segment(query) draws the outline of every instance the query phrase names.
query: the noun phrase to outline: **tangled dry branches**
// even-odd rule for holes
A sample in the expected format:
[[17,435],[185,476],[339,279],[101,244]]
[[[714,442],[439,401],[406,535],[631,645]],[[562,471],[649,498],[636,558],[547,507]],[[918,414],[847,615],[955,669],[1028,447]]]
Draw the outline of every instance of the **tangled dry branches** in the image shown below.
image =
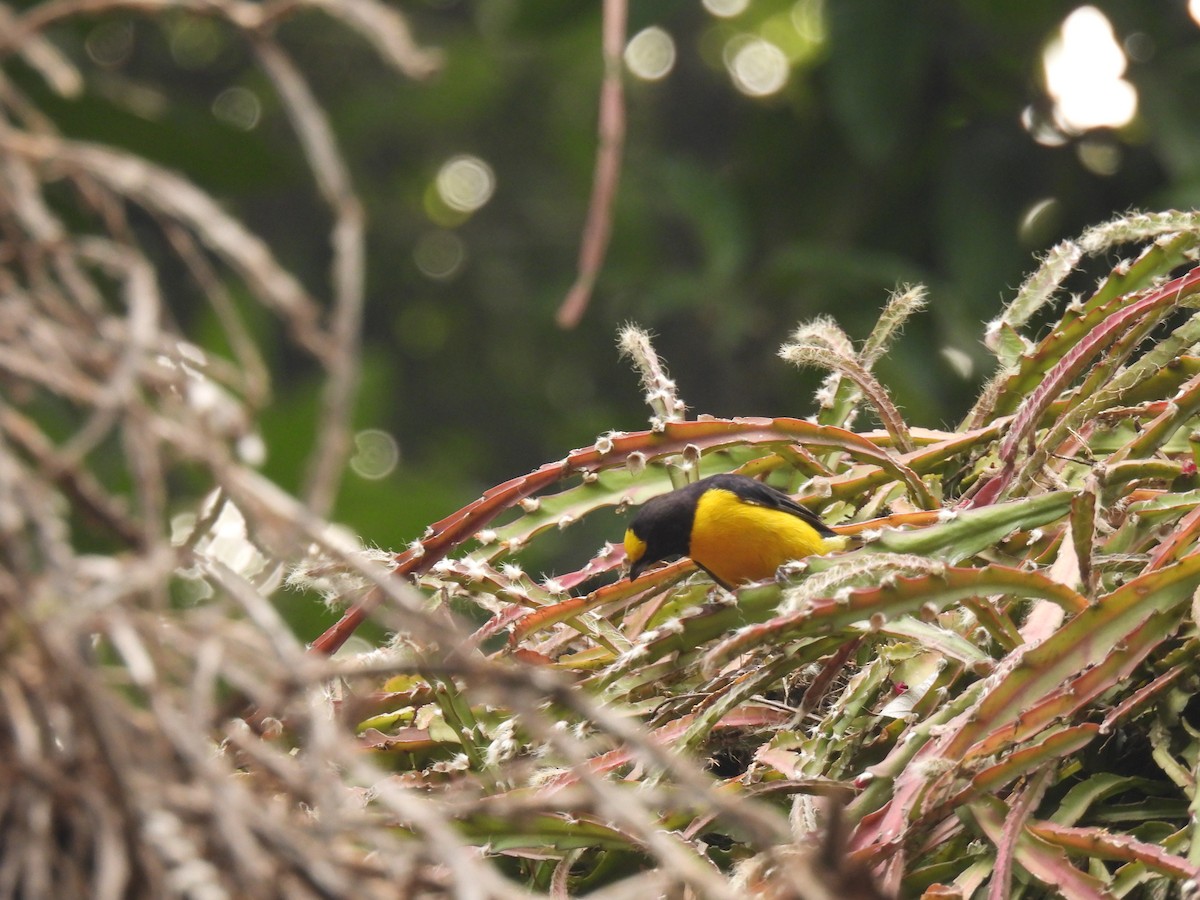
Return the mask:
[[[219,18],[251,45],[286,109],[332,218],[330,287],[314,296],[276,259],[268,245],[186,178],[122,150],[65,139],[12,82],[0,74],[0,753],[0,895],[29,897],[222,896],[394,896],[399,885],[438,890],[464,878],[486,893],[495,881],[422,799],[383,787],[329,712],[326,666],[309,658],[265,597],[282,564],[319,547],[344,556],[324,521],[344,466],[363,292],[363,217],[324,113],[271,27],[314,6],[360,32],[402,73],[421,77],[436,66],[436,54],[415,45],[398,13],[372,0],[339,3],[51,2],[0,14],[0,43],[62,93],[79,93],[85,79],[44,33],[63,20],[120,11],[154,16],[181,9]],[[323,413],[301,499],[292,498],[256,474],[263,450],[255,421],[271,390],[267,368],[232,296],[235,291],[266,307],[325,374]],[[178,329],[162,293],[169,288],[206,302],[226,333],[227,357],[202,350]],[[264,740],[234,714],[250,704],[286,718],[299,749]],[[163,245],[173,251],[191,283],[165,285],[158,274]],[[408,821],[429,840],[405,841],[387,826]],[[216,531],[224,521],[241,555],[223,553]],[[199,584],[213,593],[201,604],[185,596]]]

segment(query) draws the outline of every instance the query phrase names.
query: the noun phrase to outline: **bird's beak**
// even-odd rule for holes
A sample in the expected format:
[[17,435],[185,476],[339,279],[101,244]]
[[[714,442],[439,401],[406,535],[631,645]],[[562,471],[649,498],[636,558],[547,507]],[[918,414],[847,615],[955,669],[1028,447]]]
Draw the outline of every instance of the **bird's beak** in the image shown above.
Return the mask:
[[643,559],[635,562],[629,567],[628,579],[632,581],[639,577],[644,572],[648,565],[649,564]]

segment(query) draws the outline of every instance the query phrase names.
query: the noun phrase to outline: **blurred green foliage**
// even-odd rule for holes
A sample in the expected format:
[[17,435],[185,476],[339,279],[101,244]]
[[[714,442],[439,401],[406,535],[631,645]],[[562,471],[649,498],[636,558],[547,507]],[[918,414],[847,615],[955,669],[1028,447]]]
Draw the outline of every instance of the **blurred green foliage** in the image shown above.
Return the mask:
[[[576,331],[558,330],[553,314],[573,279],[595,158],[601,3],[563,0],[425,0],[403,4],[418,42],[444,50],[444,69],[427,82],[403,82],[356,36],[314,12],[283,24],[282,35],[328,111],[369,216],[368,304],[358,425],[395,434],[401,465],[381,482],[348,475],[336,515],[378,546],[398,547],[483,488],[562,455],[608,429],[637,429],[646,419],[635,377],[616,359],[614,332],[627,319],[649,326],[693,410],[723,415],[808,415],[816,375],[798,373],[774,355],[798,321],[829,313],[856,339],[865,335],[891,287],[910,280],[931,286],[931,307],[878,370],[912,423],[956,422],[987,372],[960,375],[940,353],[950,347],[982,365],[980,322],[993,317],[1041,250],[1129,207],[1191,207],[1200,202],[1199,30],[1181,3],[1100,2],[1132,59],[1126,77],[1139,89],[1140,115],[1129,127],[1038,144],[1022,123],[1022,110],[1048,111],[1039,62],[1048,39],[1076,4],[955,0],[919,4],[860,0],[753,0],[739,16],[720,20],[694,0],[631,4],[629,35],[656,24],[674,37],[676,66],[661,82],[626,77],[628,134],[611,246],[591,307]],[[63,23],[50,36],[83,67],[88,87],[76,102],[58,100],[26,69],[12,75],[68,136],[115,144],[188,174],[256,228],[319,297],[325,295],[328,220],[302,163],[297,141],[242,38],[215,21],[184,15],[153,21],[125,13]],[[289,488],[298,485],[312,437],[316,379],[261,314],[255,318],[278,377],[264,428],[270,452],[266,472]],[[769,98],[739,94],[722,61],[722,47],[743,32],[776,37],[792,60],[787,85]],[[477,155],[495,171],[496,193],[477,213],[449,216],[429,203],[438,167],[457,154]],[[173,311],[190,333],[207,333],[182,293]],[[1118,161],[1113,174],[1099,175],[1082,161],[1096,149]],[[435,277],[422,273],[420,255],[450,272]],[[797,38],[797,16],[812,30]]]

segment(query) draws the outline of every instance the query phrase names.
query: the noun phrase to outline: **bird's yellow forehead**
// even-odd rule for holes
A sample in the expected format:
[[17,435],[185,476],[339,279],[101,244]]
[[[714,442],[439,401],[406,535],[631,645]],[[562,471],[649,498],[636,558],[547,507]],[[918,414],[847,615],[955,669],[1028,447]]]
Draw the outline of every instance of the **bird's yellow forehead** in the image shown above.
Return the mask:
[[639,538],[632,529],[627,529],[625,533],[623,543],[627,559],[632,564],[640,560],[645,553],[647,548],[646,542]]

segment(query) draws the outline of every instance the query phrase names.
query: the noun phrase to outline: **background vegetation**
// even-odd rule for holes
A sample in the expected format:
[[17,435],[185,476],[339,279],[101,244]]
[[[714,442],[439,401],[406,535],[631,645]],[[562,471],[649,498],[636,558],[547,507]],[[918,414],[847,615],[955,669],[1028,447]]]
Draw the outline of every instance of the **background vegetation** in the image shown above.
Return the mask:
[[[692,409],[721,416],[807,416],[815,384],[774,356],[796,323],[826,312],[861,343],[897,283],[926,283],[931,303],[875,369],[911,425],[956,427],[997,365],[979,335],[1047,248],[1130,206],[1191,209],[1200,193],[1196,147],[1197,27],[1183,4],[1102,3],[1126,52],[1140,114],[1121,129],[1055,129],[1040,58],[1071,4],[753,2],[730,19],[691,3],[640,4],[629,10],[628,35],[658,25],[674,37],[675,67],[659,82],[624,75],[627,135],[607,257],[581,324],[564,331],[554,317],[575,277],[595,166],[603,20],[622,5],[582,3],[177,3],[53,1],[5,8],[4,129],[4,544],[10,738],[25,809],[44,829],[8,848],[21,884],[107,891],[160,885],[188,870],[205,885],[222,881],[194,860],[223,857],[242,887],[290,886],[333,895],[353,882],[365,847],[392,859],[371,878],[508,892],[417,799],[384,786],[324,717],[314,689],[331,671],[300,648],[339,616],[313,599],[350,590],[330,572],[363,567],[323,516],[382,548],[400,548],[486,487],[535,469],[610,430],[636,431],[646,419],[634,378],[615,361],[614,334],[630,318],[652,328]],[[470,774],[490,772],[489,746],[551,747],[557,764],[611,745],[568,747],[540,729],[539,696],[669,768],[671,784],[708,791],[705,775],[682,760],[670,764],[593,700],[632,703],[650,725],[663,696],[561,694],[563,681],[512,683],[508,710],[483,722],[474,690],[510,677],[469,655],[430,662],[460,635],[405,587],[385,580],[384,628],[409,635],[418,656],[380,657],[359,675],[406,673],[347,720],[381,712],[401,717],[369,724],[401,773],[426,779],[462,768],[420,709],[456,727]],[[575,850],[612,851],[613,878],[647,857],[675,866],[696,891],[721,889],[684,843],[657,842],[643,820],[612,823],[615,800],[600,790],[601,816],[554,838],[547,819],[509,850],[553,846],[551,863],[503,871],[540,889],[576,888]],[[527,508],[526,569],[570,576],[623,527],[608,507],[667,484],[631,481],[623,459],[581,467],[610,479],[562,501],[577,526]],[[1072,416],[1036,394],[1034,376],[1087,377],[1071,341],[1104,355],[1094,378],[1117,373],[1138,346],[1091,344],[1074,333],[1045,354],[1000,337],[990,350],[1025,373],[996,407],[983,402],[972,428],[1025,407],[1023,438]],[[1191,252],[1191,220],[1172,217],[1094,233],[1071,290],[1086,295],[1123,255],[1165,234],[1184,234],[1125,281],[1111,281],[1095,308],[1171,274]],[[579,651],[606,692],[626,670],[619,651],[658,616],[623,618],[538,620],[530,662]],[[978,434],[921,474],[940,498],[983,483],[989,457],[1017,467],[1021,448]],[[469,568],[425,573],[428,590],[472,597],[454,613],[499,631],[517,624],[489,596],[514,584]],[[788,59],[786,84],[766,97],[741,92],[724,59],[745,34],[772,39]],[[712,679],[723,624],[662,689],[720,711],[744,695]],[[785,830],[760,809],[716,802],[735,847],[767,846]],[[1163,439],[1124,452],[1177,467],[1126,472],[1129,489],[1166,490],[1182,475],[1181,448]],[[1147,576],[1187,556],[1187,546],[1156,552],[1148,517],[1096,558],[1132,552]],[[1051,564],[1038,541],[980,560],[944,531],[927,538],[959,562]],[[437,176],[465,156],[487,189],[459,209]],[[253,724],[296,740],[300,763],[230,725],[249,699]],[[44,868],[36,839],[76,835],[79,869]],[[1011,651],[1015,619],[1001,618],[958,663]],[[347,806],[342,780],[314,777],[332,759],[387,812]],[[897,499],[843,488],[841,518],[863,520]],[[487,522],[470,508],[435,534],[448,553]],[[1119,591],[1130,565],[1109,559],[1108,577],[1070,587],[1091,601]],[[240,856],[204,829],[237,820],[259,841]],[[276,591],[280,560],[293,564],[308,543],[325,555],[296,571],[297,591]],[[324,858],[296,800],[318,805],[334,842]],[[460,808],[447,813],[482,843],[505,830]],[[620,452],[668,457],[687,448],[643,434]],[[994,839],[998,854],[970,861],[1010,876],[1016,840]],[[1036,342],[1063,307],[1009,320]],[[753,439],[730,438],[721,466],[754,463]],[[811,705],[874,702],[859,681]],[[1083,471],[1058,465],[1061,489],[1094,496]],[[1009,499],[1037,496],[1035,466],[1005,488]],[[1162,875],[1174,865],[1129,842],[1122,851]],[[227,789],[224,765],[277,778]],[[851,480],[849,438],[821,466]],[[102,773],[80,797],[60,789],[90,764]],[[704,595],[694,583],[656,608],[665,616]],[[1188,671],[1142,672],[1155,697]],[[217,657],[205,637],[219,620],[254,626],[222,634]],[[1015,796],[1026,813],[1052,788],[1049,780]],[[1126,405],[1164,403],[1182,379],[1149,396],[1116,398]],[[215,728],[229,754],[214,769],[205,753]],[[834,747],[845,773],[862,766],[857,747]],[[1033,529],[1041,500],[1002,524]],[[283,799],[278,818],[256,816],[261,796]],[[690,810],[668,789],[649,808]],[[198,805],[160,788],[199,784]],[[1179,328],[1162,303],[1144,321]],[[95,838],[116,822],[125,848]],[[415,852],[397,823],[430,838]],[[942,685],[967,690],[969,664]],[[1177,796],[1163,827],[1181,829]],[[533,606],[553,604],[535,577]],[[224,537],[245,559],[217,553]],[[754,741],[729,753],[738,768]]]
[[[614,360],[613,336],[629,318],[653,330],[690,404],[716,415],[808,414],[812,385],[775,363],[772,349],[799,320],[830,311],[854,338],[866,336],[887,292],[902,281],[928,284],[933,304],[881,372],[901,406],[929,425],[955,421],[988,374],[977,332],[1045,248],[1127,208],[1191,208],[1200,194],[1196,146],[1197,28],[1182,3],[1101,3],[1120,39],[1138,51],[1126,75],[1139,91],[1139,118],[1117,134],[1103,129],[1046,147],[1022,125],[1023,109],[1050,110],[1041,79],[1041,54],[1073,3],[808,3],[811,33],[786,45],[793,60],[785,88],[764,99],[740,94],[720,58],[723,42],[739,32],[786,35],[796,3],[755,0],[735,19],[718,19],[694,1],[632,5],[628,34],[658,24],[676,39],[676,68],[657,83],[627,77],[628,137],[609,253],[590,309],[575,331],[558,329],[553,317],[574,277],[595,160],[602,7],[594,2],[429,2],[402,7],[416,41],[439,53],[437,69],[418,79],[398,76],[363,37],[318,13],[286,17],[278,31],[327,111],[369,222],[362,389],[355,412],[356,427],[384,429],[398,441],[402,463],[386,480],[345,479],[336,517],[382,547],[401,546],[431,520],[491,484],[540,464],[610,428],[632,429],[645,419],[633,380]],[[243,35],[218,19],[179,10],[148,19],[133,6],[57,21],[49,37],[81,66],[84,90],[63,99],[17,59],[7,73],[71,137],[109,142],[184,173],[244,219],[318,297],[326,290],[327,216],[308,181],[294,132]],[[284,372],[263,415],[267,475],[287,486],[298,486],[315,426],[314,373],[281,349],[271,353]],[[446,214],[431,187],[442,164],[461,153],[484,159],[495,173],[495,194],[472,216]],[[449,232],[465,257],[449,277],[430,278],[414,258],[421,244]],[[181,297],[173,303],[192,337],[203,342],[214,330],[211,315]],[[1084,144],[1112,148],[1119,161],[1113,174],[1098,175],[1080,160]],[[939,352],[947,347],[966,355],[975,366],[965,379]],[[272,347],[280,338],[269,318],[252,321],[255,337]],[[240,120],[230,88],[253,92]],[[1046,199],[1054,202],[1023,226],[1027,213]]]

